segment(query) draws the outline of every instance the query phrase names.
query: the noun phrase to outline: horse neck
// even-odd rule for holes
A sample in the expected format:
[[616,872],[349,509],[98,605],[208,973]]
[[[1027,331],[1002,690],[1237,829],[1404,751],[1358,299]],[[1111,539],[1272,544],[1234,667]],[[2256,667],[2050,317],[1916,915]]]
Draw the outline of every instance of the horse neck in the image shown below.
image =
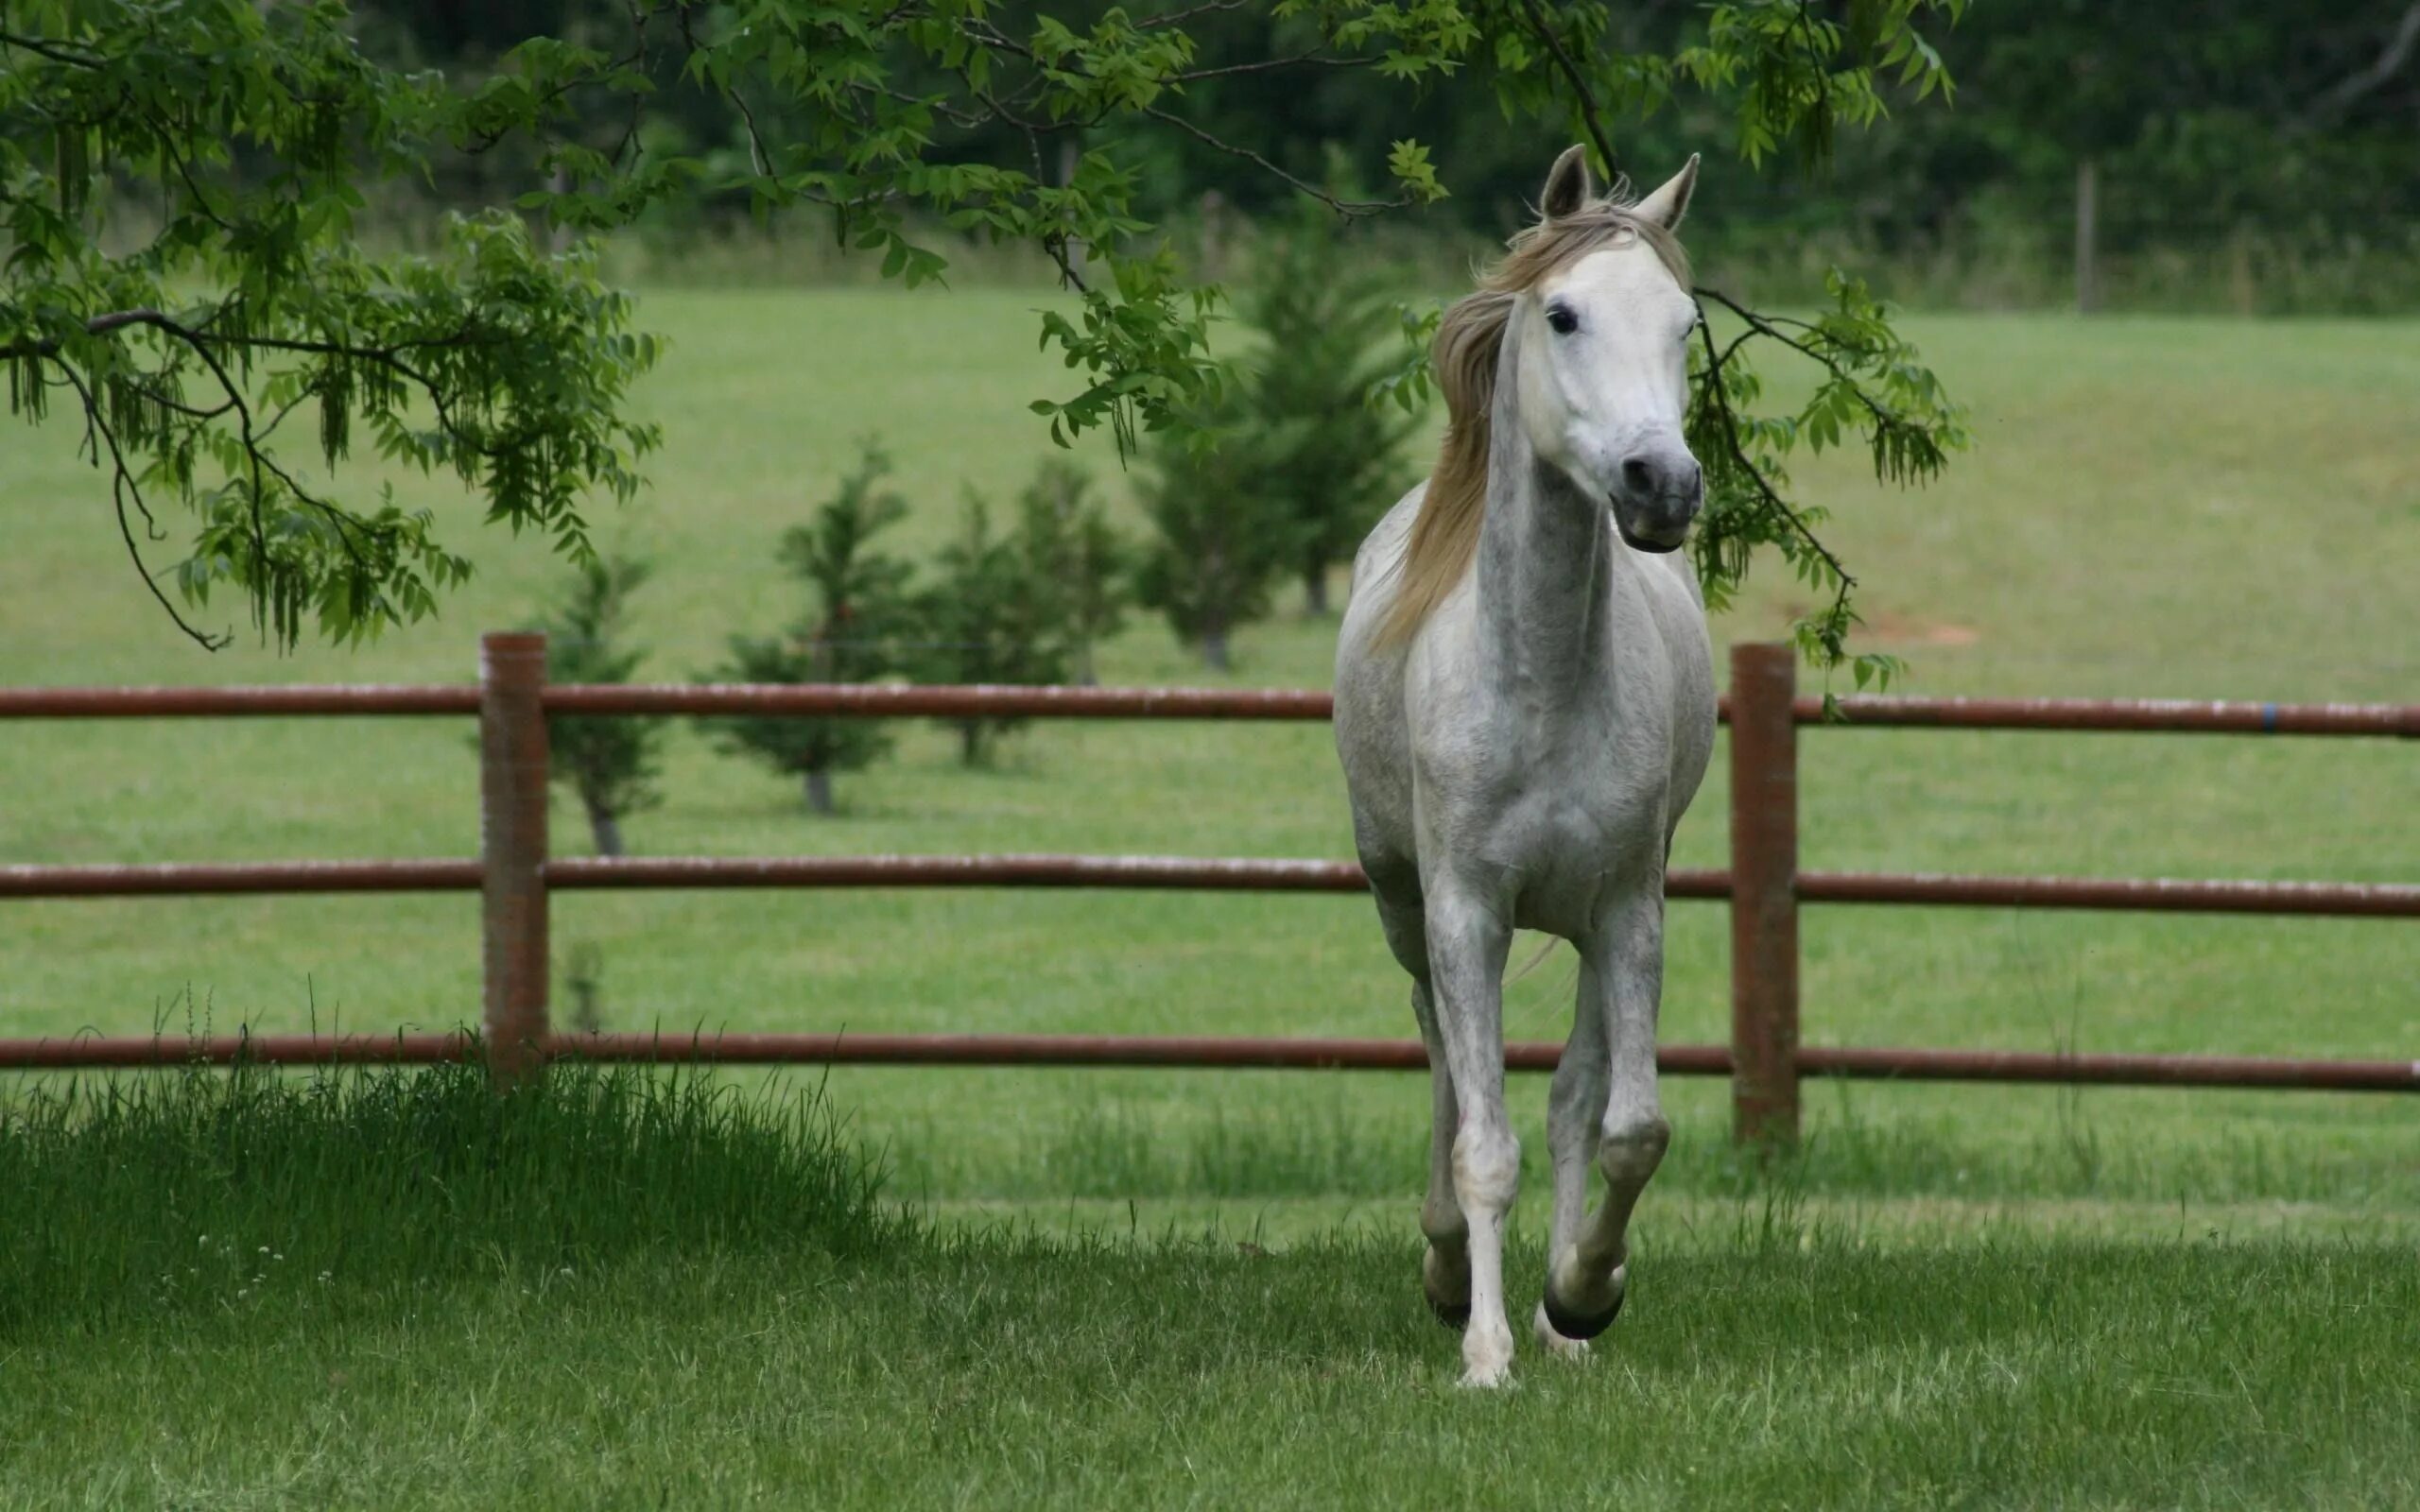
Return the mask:
[[1605,670],[1611,544],[1603,506],[1581,493],[1562,471],[1535,455],[1517,411],[1516,334],[1508,333],[1492,407],[1487,497],[1475,569],[1483,636],[1512,685],[1557,697]]

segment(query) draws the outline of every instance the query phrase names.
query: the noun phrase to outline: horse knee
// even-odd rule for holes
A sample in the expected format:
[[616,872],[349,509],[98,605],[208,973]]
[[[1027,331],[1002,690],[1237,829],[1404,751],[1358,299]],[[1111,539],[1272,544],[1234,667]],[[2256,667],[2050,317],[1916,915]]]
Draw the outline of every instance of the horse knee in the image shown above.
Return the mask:
[[1456,1194],[1466,1211],[1475,1206],[1498,1214],[1510,1208],[1517,1194],[1519,1174],[1519,1143],[1509,1129],[1468,1124],[1458,1133],[1453,1149],[1453,1173]]
[[1640,1188],[1652,1177],[1668,1146],[1671,1125],[1659,1113],[1638,1117],[1608,1118],[1604,1125],[1599,1153],[1599,1165],[1609,1184],[1621,1189]]
[[1467,1222],[1453,1194],[1449,1193],[1433,1193],[1423,1202],[1419,1222],[1421,1231],[1432,1246],[1456,1246],[1466,1241],[1469,1230]]

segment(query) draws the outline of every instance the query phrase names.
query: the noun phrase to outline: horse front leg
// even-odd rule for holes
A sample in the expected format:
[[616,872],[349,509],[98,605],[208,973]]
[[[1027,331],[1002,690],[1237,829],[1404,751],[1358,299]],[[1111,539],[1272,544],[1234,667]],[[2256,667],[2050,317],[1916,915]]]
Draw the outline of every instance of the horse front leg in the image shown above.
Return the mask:
[[1470,895],[1431,889],[1426,913],[1434,1004],[1458,1116],[1450,1154],[1452,1188],[1467,1231],[1470,1311],[1462,1340],[1465,1386],[1496,1386],[1509,1379],[1514,1341],[1505,1313],[1502,1253],[1506,1219],[1519,1188],[1519,1147],[1505,1108],[1500,984],[1512,930],[1500,912]]
[[1587,1340],[1610,1327],[1621,1309],[1627,1286],[1627,1230],[1636,1201],[1664,1157],[1670,1128],[1662,1112],[1656,1076],[1655,1038],[1663,969],[1661,877],[1622,907],[1583,949],[1583,986],[1594,983],[1605,1033],[1608,1075],[1596,1143],[1596,1162],[1606,1182],[1605,1198],[1566,1244],[1559,1239],[1552,1250],[1543,1312],[1555,1332],[1567,1339]]

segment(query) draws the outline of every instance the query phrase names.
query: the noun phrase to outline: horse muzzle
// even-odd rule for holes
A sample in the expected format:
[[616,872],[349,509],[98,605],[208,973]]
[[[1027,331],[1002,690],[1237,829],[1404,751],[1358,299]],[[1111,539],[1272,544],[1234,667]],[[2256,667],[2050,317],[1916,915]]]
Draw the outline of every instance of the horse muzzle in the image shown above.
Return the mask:
[[1616,499],[1611,511],[1618,539],[1633,549],[1652,554],[1667,554],[1676,550],[1684,543],[1700,507],[1700,496],[1693,490],[1686,498],[1638,505]]
[[1668,554],[1676,550],[1685,542],[1689,518],[1685,516],[1679,525],[1667,533],[1642,534],[1621,520],[1617,514],[1616,520],[1616,534],[1623,542],[1634,549],[1650,554]]
[[1673,446],[1642,451],[1621,464],[1621,484],[1610,500],[1615,525],[1621,540],[1635,550],[1658,554],[1674,552],[1684,541],[1703,501],[1703,471],[1685,449]]

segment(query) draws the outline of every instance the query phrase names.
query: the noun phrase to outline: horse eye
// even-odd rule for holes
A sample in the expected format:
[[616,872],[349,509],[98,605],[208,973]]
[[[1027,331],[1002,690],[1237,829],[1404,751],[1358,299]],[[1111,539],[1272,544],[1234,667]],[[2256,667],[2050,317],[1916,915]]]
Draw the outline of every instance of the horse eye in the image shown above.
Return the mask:
[[1554,305],[1547,308],[1547,317],[1549,326],[1557,335],[1571,335],[1579,326],[1577,315],[1565,306]]

